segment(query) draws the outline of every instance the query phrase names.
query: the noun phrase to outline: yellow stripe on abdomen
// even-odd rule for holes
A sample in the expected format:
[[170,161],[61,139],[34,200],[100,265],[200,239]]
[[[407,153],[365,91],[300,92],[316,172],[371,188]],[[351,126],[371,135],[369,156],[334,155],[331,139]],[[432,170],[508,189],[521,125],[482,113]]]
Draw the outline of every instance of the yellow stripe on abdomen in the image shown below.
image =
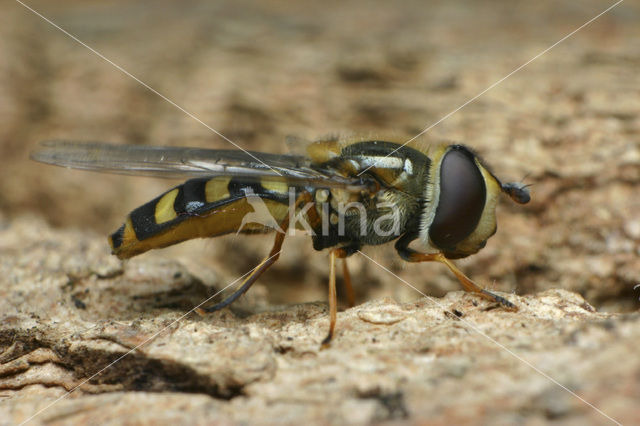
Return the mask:
[[211,203],[221,201],[230,197],[228,187],[231,177],[227,176],[221,176],[219,177],[212,178],[205,184],[205,194],[206,202]]
[[177,196],[179,192],[179,188],[176,188],[163,195],[157,203],[155,209],[155,220],[156,224],[161,224],[167,222],[176,218],[177,214],[174,208],[174,203]]
[[285,180],[267,179],[263,179],[260,183],[262,188],[272,192],[280,194],[284,197],[288,196],[289,184]]

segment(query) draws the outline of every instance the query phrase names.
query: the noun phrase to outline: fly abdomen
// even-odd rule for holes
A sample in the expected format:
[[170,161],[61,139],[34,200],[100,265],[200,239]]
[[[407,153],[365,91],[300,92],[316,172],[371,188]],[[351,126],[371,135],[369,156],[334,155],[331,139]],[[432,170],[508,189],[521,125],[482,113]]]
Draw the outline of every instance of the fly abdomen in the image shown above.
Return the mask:
[[108,238],[113,253],[120,258],[128,258],[152,249],[166,247],[190,239],[216,236],[234,232],[264,232],[268,230],[260,221],[248,223],[243,222],[244,215],[256,213],[255,200],[250,197],[257,197],[273,220],[265,224],[279,223],[287,215],[288,189],[285,182],[278,183],[224,176],[209,178],[198,178],[187,181],[132,211],[122,226]]

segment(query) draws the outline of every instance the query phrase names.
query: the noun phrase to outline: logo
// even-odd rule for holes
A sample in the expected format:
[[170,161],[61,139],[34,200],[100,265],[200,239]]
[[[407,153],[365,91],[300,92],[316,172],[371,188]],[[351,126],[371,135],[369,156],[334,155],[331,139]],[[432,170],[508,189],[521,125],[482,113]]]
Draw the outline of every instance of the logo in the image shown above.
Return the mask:
[[245,196],[248,203],[253,209],[253,212],[246,213],[243,217],[241,224],[236,233],[236,236],[248,223],[254,223],[259,224],[265,227],[273,229],[280,233],[284,233],[284,232],[279,225],[260,196],[254,193],[250,187],[244,189]]
[[[296,208],[296,194],[294,188],[289,188],[289,206],[288,210],[289,234],[293,235],[297,229],[302,229],[312,236],[316,236],[319,231],[322,236],[330,236],[331,228],[337,226],[338,237],[346,235],[347,227],[354,233],[357,228],[361,237],[371,234],[381,237],[399,235],[401,215],[397,205],[389,202],[383,202],[376,204],[374,209],[367,209],[361,202],[337,203],[337,206],[333,206],[328,202],[317,203],[309,202],[300,207]],[[254,192],[252,188],[248,187],[243,189],[246,199],[252,210],[244,215],[236,234],[248,229],[250,224],[257,224],[265,228],[272,229],[280,233],[286,233],[280,225],[284,218],[276,219],[262,197]],[[318,213],[322,220],[322,228],[314,230],[307,221],[309,209],[317,209]]]

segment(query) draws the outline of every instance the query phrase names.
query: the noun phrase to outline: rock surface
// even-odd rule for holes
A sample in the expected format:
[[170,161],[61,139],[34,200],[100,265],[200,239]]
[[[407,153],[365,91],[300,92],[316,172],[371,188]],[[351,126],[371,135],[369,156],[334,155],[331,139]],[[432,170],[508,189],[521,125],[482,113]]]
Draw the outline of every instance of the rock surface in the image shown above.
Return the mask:
[[[339,314],[337,335],[329,349],[319,347],[328,325],[327,308],[321,303],[260,307],[244,299],[241,308],[200,317],[189,310],[225,284],[216,280],[205,283],[176,262],[146,260],[117,263],[102,248],[102,239],[68,231],[54,231],[35,219],[3,222],[0,274],[3,278],[0,381],[4,401],[0,407],[0,417],[15,424],[43,410],[34,421],[45,423],[169,423],[186,417],[195,423],[226,422],[311,423],[357,423],[428,420],[435,423],[478,422],[482,423],[543,422],[550,420],[606,422],[607,418],[571,394],[568,389],[618,421],[631,423],[638,414],[636,401],[640,392],[640,359],[635,355],[640,334],[640,314],[597,313],[580,295],[562,290],[550,290],[530,296],[506,295],[520,307],[517,313],[506,311],[464,292],[452,292],[442,299],[426,297],[402,304],[389,298],[373,299]],[[6,256],[11,247],[24,247],[20,256]]]
[[[640,44],[640,6],[627,0],[430,130],[424,141],[455,140],[474,146],[502,180],[532,183],[533,201],[525,207],[501,203],[498,232],[480,253],[459,263],[473,279],[500,292],[520,307],[511,313],[459,290],[459,285],[441,265],[403,265],[390,247],[365,251],[391,273],[357,253],[349,261],[360,305],[339,312],[337,335],[329,349],[319,348],[328,326],[326,302],[327,255],[313,252],[307,238],[287,239],[282,259],[231,309],[202,317],[190,311],[257,265],[270,248],[271,237],[232,237],[188,243],[121,262],[109,254],[104,236],[118,227],[127,212],[170,187],[173,182],[72,172],[27,161],[38,140],[61,138],[166,145],[231,148],[209,130],[16,3],[0,5],[0,424],[86,424],[265,423],[294,424],[395,423],[578,424],[637,423],[640,418],[640,314],[640,197]],[[312,139],[336,131],[406,140],[434,123],[611,5],[600,1],[479,3],[431,2],[337,2],[330,7],[310,2],[116,2],[34,2],[31,6],[246,149],[284,153],[286,134]]]

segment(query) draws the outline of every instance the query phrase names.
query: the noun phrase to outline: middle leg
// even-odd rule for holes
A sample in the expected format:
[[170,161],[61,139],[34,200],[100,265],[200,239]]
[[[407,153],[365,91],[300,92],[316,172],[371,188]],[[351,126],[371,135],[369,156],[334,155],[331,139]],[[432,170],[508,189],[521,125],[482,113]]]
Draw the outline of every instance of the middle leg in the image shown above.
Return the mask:
[[351,276],[348,267],[346,258],[343,258],[342,265],[343,263],[343,276],[345,292],[347,300],[347,304],[349,308],[355,307],[355,293],[352,284]]
[[337,248],[330,251],[329,295],[329,306],[330,316],[329,331],[326,337],[322,342],[322,347],[327,347],[330,343],[333,337],[337,318],[337,301],[335,269],[336,258],[344,259],[349,255],[348,251],[343,248]]

